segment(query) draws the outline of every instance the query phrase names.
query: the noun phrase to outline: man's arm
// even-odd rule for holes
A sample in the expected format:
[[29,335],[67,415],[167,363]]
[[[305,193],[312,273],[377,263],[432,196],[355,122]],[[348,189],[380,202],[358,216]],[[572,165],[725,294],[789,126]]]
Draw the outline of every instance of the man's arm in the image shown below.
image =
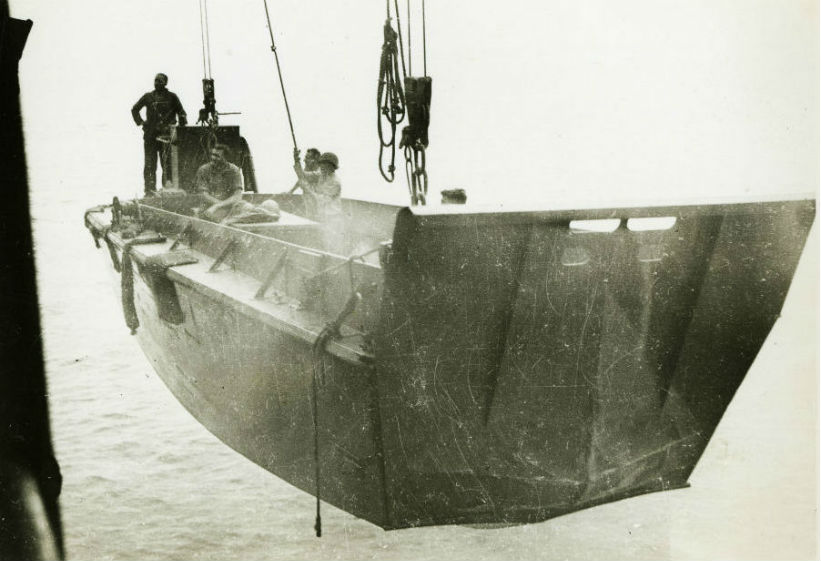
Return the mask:
[[286,193],[291,194],[292,194],[298,189],[302,187],[302,181],[298,179],[292,188]]
[[[294,164],[293,168],[299,180],[304,180],[304,171],[300,159],[300,151],[295,146],[293,152]],[[296,190],[298,183],[294,188]]]
[[178,117],[180,127],[181,126],[187,126],[187,116],[185,111],[180,101],[178,96],[174,93],[174,109]]
[[213,203],[207,210],[207,212],[212,213],[221,208],[226,206],[230,206],[239,201],[242,200],[242,190],[238,190],[224,200],[220,200],[209,194],[203,194],[205,199]]
[[135,103],[131,110],[131,114],[134,121],[137,126],[143,125],[143,120],[140,114],[140,110],[147,105],[147,94],[145,94]]

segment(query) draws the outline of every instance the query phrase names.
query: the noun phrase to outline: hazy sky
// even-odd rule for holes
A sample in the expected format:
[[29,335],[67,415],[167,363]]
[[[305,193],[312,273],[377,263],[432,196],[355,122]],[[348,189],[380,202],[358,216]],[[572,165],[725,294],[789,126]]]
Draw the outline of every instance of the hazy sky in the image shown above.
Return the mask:
[[[664,0],[507,2],[429,1],[427,5],[428,72],[433,78],[431,141],[428,165],[433,190],[464,186],[473,201],[585,200],[670,199],[813,192],[818,188],[819,118],[818,3],[811,0]],[[129,118],[129,107],[152,86],[153,73],[165,71],[193,121],[201,104],[202,60],[198,2],[76,0],[62,3],[28,0],[11,2],[13,16],[35,21],[21,69],[24,107],[30,130],[48,130],[51,143],[46,153],[29,152],[32,167],[43,157],[111,168],[110,188],[131,195],[139,189],[142,160],[140,134]],[[376,90],[385,6],[383,2],[272,0],[269,7],[299,144],[338,152],[341,178],[349,196],[406,201],[405,179],[387,185],[377,173]],[[263,191],[279,191],[292,185],[291,142],[269,42],[262,1],[209,0],[211,55],[219,111],[243,111],[241,117],[223,117],[224,124],[240,124],[253,150]],[[421,18],[413,13],[414,74],[422,72]]]

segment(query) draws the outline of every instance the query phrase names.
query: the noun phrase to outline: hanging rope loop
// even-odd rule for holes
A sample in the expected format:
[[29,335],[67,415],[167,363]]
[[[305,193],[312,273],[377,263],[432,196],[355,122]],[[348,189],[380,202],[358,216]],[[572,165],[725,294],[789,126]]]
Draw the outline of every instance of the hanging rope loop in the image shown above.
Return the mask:
[[[379,170],[385,181],[392,182],[395,176],[396,127],[407,115],[407,124],[402,130],[399,148],[404,149],[406,177],[412,205],[425,204],[429,181],[426,169],[426,150],[429,144],[428,133],[429,128],[432,81],[427,75],[426,27],[425,1],[422,2],[423,77],[412,77],[406,72],[398,0],[394,0],[394,4],[398,33],[391,26],[391,15],[390,0],[386,0],[386,21],[384,27],[377,100],[377,125],[380,142],[379,161]],[[411,63],[412,59],[410,29],[411,17],[410,0],[407,0],[408,58],[408,69],[412,74]],[[390,160],[386,169],[384,153],[390,148]],[[402,59],[402,73],[400,76],[397,58]],[[385,133],[389,126],[391,135]]]
[[[397,40],[398,34],[391,26],[389,16],[383,27],[383,43],[380,61],[380,69],[377,96],[377,126],[380,143],[379,158],[378,162],[381,175],[387,182],[393,182],[395,175],[396,127],[405,118],[405,98],[402,86],[402,78],[399,74]],[[386,171],[384,163],[384,153],[386,148],[390,148],[390,161]],[[388,137],[385,132],[385,124],[391,129]]]

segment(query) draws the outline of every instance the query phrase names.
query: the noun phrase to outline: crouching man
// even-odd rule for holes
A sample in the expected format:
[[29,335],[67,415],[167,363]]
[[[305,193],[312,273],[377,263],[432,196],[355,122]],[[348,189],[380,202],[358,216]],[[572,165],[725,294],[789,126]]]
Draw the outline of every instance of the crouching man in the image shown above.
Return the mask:
[[202,214],[203,217],[213,221],[220,221],[228,215],[235,204],[242,201],[243,185],[243,178],[239,168],[227,160],[230,155],[229,148],[222,144],[217,144],[212,148],[210,157],[211,161],[199,167],[196,173],[195,183],[196,189],[210,205]]

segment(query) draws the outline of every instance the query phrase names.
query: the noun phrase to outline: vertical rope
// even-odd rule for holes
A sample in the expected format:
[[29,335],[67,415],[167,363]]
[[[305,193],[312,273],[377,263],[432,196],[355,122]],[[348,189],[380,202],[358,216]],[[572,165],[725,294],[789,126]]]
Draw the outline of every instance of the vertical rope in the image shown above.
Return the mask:
[[205,19],[205,32],[207,43],[208,76],[208,80],[212,78],[211,50],[210,49],[210,34],[208,22],[208,15],[207,0],[203,0]]
[[287,115],[293,142],[295,150],[297,148],[297,142],[295,136],[293,124],[288,102],[284,86],[281,69],[275,44],[273,35],[267,3],[267,0],[264,0],[264,5],[271,43],[271,49],[274,54],[279,80],[281,87]]
[[315,480],[316,511],[314,528],[317,537],[322,537],[320,466],[319,439],[318,396],[317,386],[321,367],[324,371],[324,359],[323,355],[325,345],[331,334],[327,328],[321,331],[313,347],[312,408],[314,431],[314,446]]
[[412,35],[411,28],[410,5],[410,0],[407,0],[407,8],[408,46],[409,44],[408,53],[408,71],[409,75],[413,76],[412,69]]
[[425,77],[427,77],[426,60],[426,29],[425,6],[425,0],[422,0],[422,13],[423,35],[423,73]]
[[202,56],[203,66],[203,77],[207,79],[206,56],[205,36],[204,31],[203,0],[199,0],[200,21],[201,33]]
[[401,60],[402,63],[403,75],[405,77],[409,76],[405,66],[405,58],[402,35],[401,24],[399,13],[398,0],[394,0],[394,4],[396,13],[397,29],[398,36],[399,40]]

